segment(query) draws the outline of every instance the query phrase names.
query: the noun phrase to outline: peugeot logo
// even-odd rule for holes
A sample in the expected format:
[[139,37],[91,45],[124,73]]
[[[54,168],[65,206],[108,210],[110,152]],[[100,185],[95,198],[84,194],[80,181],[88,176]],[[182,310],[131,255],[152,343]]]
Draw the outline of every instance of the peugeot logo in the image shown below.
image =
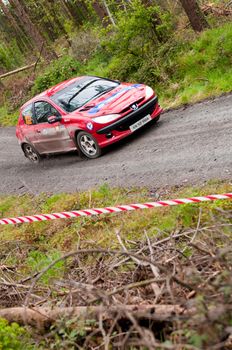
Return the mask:
[[138,109],[138,104],[137,103],[133,103],[135,104],[131,105],[131,109],[135,111],[136,110]]

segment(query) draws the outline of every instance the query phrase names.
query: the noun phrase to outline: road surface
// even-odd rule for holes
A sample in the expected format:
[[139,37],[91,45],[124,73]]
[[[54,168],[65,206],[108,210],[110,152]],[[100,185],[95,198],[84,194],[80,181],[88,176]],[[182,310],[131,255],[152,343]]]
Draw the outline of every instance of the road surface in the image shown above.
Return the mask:
[[15,128],[0,128],[0,194],[20,194],[27,193],[38,194],[42,192],[58,193],[63,192],[70,192],[95,188],[105,183],[115,187],[146,186],[153,190],[164,186],[196,184],[201,184],[211,179],[225,179],[232,180],[232,95],[227,95],[214,100],[202,102],[192,106],[164,113],[157,125],[149,125],[135,134],[116,145],[110,147],[101,158],[93,160],[83,160],[75,153],[48,157],[38,165],[31,164],[24,156],[17,142],[15,135]]

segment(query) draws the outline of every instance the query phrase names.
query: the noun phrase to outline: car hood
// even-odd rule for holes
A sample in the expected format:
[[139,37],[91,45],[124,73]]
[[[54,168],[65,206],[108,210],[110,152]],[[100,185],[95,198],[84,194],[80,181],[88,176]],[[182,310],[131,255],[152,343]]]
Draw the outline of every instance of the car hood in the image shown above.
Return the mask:
[[85,117],[94,118],[98,116],[110,114],[117,114],[127,110],[133,103],[138,103],[144,99],[145,97],[146,86],[142,84],[121,84],[109,92],[99,97],[92,100],[83,106],[79,109],[69,114],[70,117],[81,117],[81,116]]

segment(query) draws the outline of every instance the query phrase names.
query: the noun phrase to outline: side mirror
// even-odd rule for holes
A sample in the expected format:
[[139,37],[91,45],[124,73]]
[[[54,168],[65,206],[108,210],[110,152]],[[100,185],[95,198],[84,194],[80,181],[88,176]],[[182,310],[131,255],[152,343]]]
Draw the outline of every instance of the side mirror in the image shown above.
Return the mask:
[[60,116],[51,116],[47,118],[49,124],[51,124],[61,121],[62,117]]

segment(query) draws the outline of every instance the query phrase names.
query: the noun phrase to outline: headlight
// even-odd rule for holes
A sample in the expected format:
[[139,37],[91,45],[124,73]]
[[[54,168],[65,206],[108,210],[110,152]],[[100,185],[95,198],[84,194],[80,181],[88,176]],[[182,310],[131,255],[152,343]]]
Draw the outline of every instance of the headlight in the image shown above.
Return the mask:
[[104,124],[115,120],[121,115],[117,114],[112,114],[110,115],[101,116],[91,119],[95,122],[100,124]]
[[154,96],[154,92],[152,88],[148,86],[146,86],[146,92],[145,90],[146,98],[146,99],[150,98],[153,94]]

